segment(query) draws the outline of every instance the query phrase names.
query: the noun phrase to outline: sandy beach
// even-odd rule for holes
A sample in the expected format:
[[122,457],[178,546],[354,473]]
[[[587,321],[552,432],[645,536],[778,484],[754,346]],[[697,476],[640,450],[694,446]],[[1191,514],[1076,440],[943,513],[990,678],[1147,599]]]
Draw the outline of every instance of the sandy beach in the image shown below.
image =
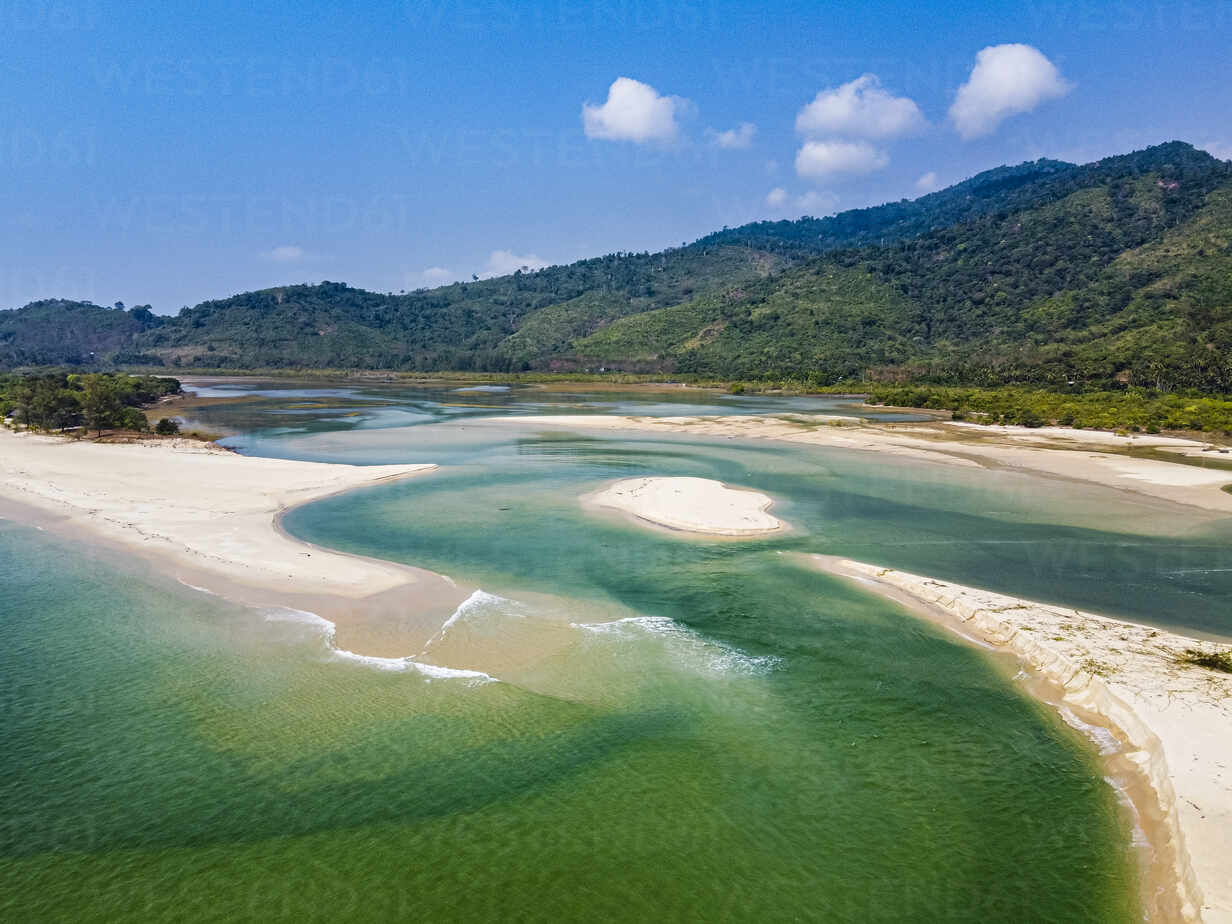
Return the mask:
[[767,495],[746,489],[736,489],[710,479],[691,477],[649,477],[622,480],[584,499],[589,503],[599,507],[623,511],[640,520],[673,530],[729,537],[748,537],[763,536],[782,531],[787,524],[767,512],[774,501]]
[[432,464],[360,466],[245,457],[212,445],[184,440],[146,441],[135,444],[102,444],[0,430],[0,481],[5,502],[23,506],[14,519],[38,518],[45,528],[80,540],[83,534],[98,543],[152,560],[185,583],[243,604],[291,607],[311,611],[337,624],[338,646],[374,655],[399,656],[416,651],[473,590],[429,571],[325,550],[287,536],[278,528],[277,518],[288,508],[346,490],[425,474],[437,467]]
[[1154,628],[1063,607],[1044,604],[863,563],[817,555],[808,557],[824,571],[854,580],[867,589],[904,603],[924,606],[963,637],[1014,655],[1024,667],[1056,690],[1055,705],[1070,723],[1085,730],[1103,729],[1115,736],[1115,742],[1092,735],[1111,768],[1128,770],[1139,785],[1128,787],[1142,826],[1151,837],[1155,863],[1168,868],[1155,871],[1154,880],[1175,887],[1173,895],[1162,895],[1152,920],[1203,920],[1211,924],[1232,921],[1232,675],[1181,661],[1186,651],[1213,651],[1219,646]]
[[[811,445],[868,451],[950,465],[1019,471],[1096,484],[1217,513],[1232,514],[1232,494],[1221,489],[1232,484],[1232,470],[1170,461],[1169,456],[1186,457],[1192,462],[1232,464],[1232,456],[1206,451],[1205,443],[1166,436],[1137,435],[1126,438],[1103,432],[1060,428],[987,427],[953,422],[877,423],[824,415],[685,417],[642,417],[607,415],[502,417],[490,420],[555,429],[628,430],[711,438],[776,440]],[[1130,451],[1151,454],[1150,458],[1129,455]]]

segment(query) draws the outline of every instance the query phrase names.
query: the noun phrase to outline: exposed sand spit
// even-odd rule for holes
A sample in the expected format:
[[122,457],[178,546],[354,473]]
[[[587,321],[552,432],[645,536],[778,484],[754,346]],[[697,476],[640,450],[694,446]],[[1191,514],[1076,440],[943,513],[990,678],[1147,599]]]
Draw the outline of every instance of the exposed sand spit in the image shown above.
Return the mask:
[[44,513],[55,530],[81,538],[81,534],[166,563],[183,581],[244,603],[285,605],[310,610],[337,622],[349,645],[375,654],[404,654],[442,615],[453,611],[472,592],[433,572],[322,549],[286,536],[277,526],[277,516],[287,508],[353,488],[424,474],[435,465],[357,466],[247,457],[189,440],[113,445],[0,431],[0,483],[4,498]]

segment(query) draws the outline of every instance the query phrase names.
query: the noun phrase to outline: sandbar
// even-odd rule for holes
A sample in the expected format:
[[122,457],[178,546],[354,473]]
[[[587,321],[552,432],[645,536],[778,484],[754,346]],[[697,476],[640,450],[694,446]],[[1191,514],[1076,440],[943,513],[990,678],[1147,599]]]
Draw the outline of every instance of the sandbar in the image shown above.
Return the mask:
[[715,480],[696,477],[643,477],[619,481],[586,499],[597,506],[623,511],[640,520],[674,530],[719,536],[738,537],[764,536],[784,529],[785,523],[767,512],[773,503],[772,498],[759,492],[733,488]]
[[[1207,443],[1175,437],[1149,435],[1119,436],[1104,432],[1059,428],[991,427],[944,421],[886,423],[823,415],[796,414],[779,416],[650,417],[570,414],[484,418],[485,422],[559,429],[627,430],[722,439],[762,439],[865,451],[953,466],[1016,471],[1094,484],[1201,509],[1209,513],[1232,514],[1232,494],[1221,489],[1232,484],[1232,453],[1207,452]],[[1151,457],[1133,456],[1131,452],[1145,453]]]

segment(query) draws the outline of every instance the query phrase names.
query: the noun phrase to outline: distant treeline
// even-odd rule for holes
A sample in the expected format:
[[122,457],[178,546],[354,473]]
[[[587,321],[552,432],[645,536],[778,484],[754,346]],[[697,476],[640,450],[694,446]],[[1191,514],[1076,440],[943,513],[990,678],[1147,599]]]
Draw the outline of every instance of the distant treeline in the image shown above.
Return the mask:
[[1232,435],[1232,398],[1165,393],[1137,388],[1115,391],[1070,392],[1014,387],[988,388],[917,386],[877,387],[870,390],[869,402],[894,406],[945,410],[952,411],[955,419],[1033,427],[1052,425],[1108,430],[1155,433],[1165,430],[1201,431],[1215,434]]
[[45,373],[25,375],[0,375],[0,415],[28,428],[49,431],[60,431],[78,428],[97,431],[119,429],[143,431],[149,427],[141,408],[153,404],[163,397],[181,393],[179,380],[159,376],[100,373],[79,374]]

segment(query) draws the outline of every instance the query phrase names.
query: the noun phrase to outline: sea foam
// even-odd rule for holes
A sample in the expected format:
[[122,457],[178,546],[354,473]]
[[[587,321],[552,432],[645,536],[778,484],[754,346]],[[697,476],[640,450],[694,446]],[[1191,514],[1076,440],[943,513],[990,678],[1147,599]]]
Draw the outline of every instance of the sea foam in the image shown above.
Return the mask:
[[524,614],[518,612],[519,606],[515,601],[477,589],[465,600],[457,608],[442,624],[435,634],[429,638],[420,654],[425,654],[430,647],[443,639],[450,629],[463,619],[476,615],[487,609],[502,607],[502,616],[510,612],[522,619]]
[[219,596],[215,592],[207,588],[190,583],[182,579],[177,579],[178,583],[192,590],[212,596]]
[[1123,746],[1117,738],[1108,728],[1086,722],[1079,717],[1067,706],[1061,705],[1057,710],[1061,718],[1071,727],[1087,736],[1096,746],[1101,755],[1106,756],[1123,751]]
[[593,635],[629,639],[658,637],[672,645],[676,660],[687,667],[717,674],[760,674],[775,669],[782,660],[772,656],[753,656],[727,645],[706,639],[698,633],[668,617],[650,616],[632,616],[611,621],[592,623],[571,623],[571,627]]
[[[500,681],[483,671],[448,667],[416,661],[417,656],[385,657],[365,655],[336,646],[336,623],[311,612],[285,607],[273,607],[263,610],[264,620],[271,622],[292,623],[307,626],[320,634],[332,659],[351,662],[386,671],[413,671],[423,676],[426,682],[436,679],[464,679],[471,685]],[[504,599],[476,590],[446,621],[442,629],[454,623],[471,608],[492,601],[500,601]]]

